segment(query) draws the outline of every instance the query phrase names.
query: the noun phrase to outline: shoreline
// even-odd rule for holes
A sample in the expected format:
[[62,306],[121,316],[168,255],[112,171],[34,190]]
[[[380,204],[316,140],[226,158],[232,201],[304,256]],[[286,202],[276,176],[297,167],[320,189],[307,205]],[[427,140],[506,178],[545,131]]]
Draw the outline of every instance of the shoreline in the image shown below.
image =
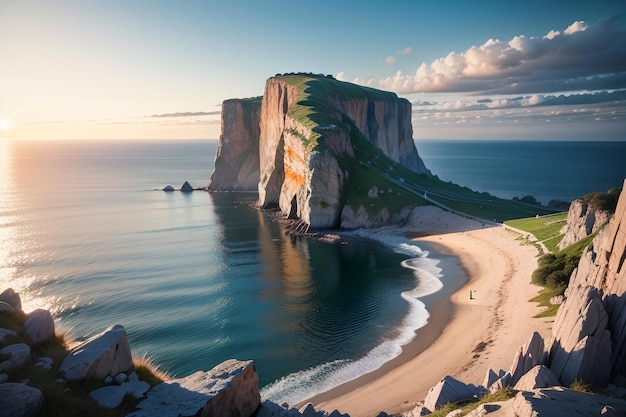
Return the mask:
[[427,246],[434,245],[443,256],[455,256],[469,279],[454,288],[442,289],[434,301],[426,302],[430,315],[427,325],[417,330],[415,339],[403,346],[401,354],[374,371],[304,401],[312,403],[317,409],[338,410],[354,417],[374,415],[381,411],[392,413],[405,412],[413,408],[417,402],[424,399],[429,389],[445,376],[450,375],[466,383],[480,385],[488,369],[508,369],[517,349],[529,339],[533,331],[538,331],[544,338],[549,335],[553,318],[535,319],[531,317],[543,310],[527,300],[536,295],[540,288],[530,283],[530,277],[537,265],[538,250],[532,246],[522,246],[517,234],[500,227],[487,227],[483,224],[450,213],[436,210],[431,222],[402,228],[405,233],[415,236],[414,240]]

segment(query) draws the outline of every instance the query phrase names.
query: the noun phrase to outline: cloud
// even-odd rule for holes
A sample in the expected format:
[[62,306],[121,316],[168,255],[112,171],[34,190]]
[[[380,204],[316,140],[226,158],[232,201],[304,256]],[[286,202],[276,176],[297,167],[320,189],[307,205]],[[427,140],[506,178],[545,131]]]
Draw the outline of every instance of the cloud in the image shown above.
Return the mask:
[[183,117],[195,117],[199,116],[220,115],[222,111],[214,111],[212,112],[182,112],[172,113],[160,114],[156,114],[149,116],[145,116],[152,118],[160,118]]
[[422,63],[413,75],[400,72],[379,81],[381,88],[404,94],[423,92],[454,92],[498,94],[526,94],[584,90],[615,89],[626,88],[626,31],[617,25],[617,19],[613,18],[590,25],[578,20],[560,32],[553,29],[541,38],[519,35],[506,42],[491,38],[481,46],[473,46],[461,53],[453,52],[428,64]]
[[396,54],[400,56],[404,56],[409,54],[412,52],[412,48],[411,47],[407,47],[403,49],[396,52]]
[[392,64],[396,62],[396,58],[392,57],[393,56],[389,56],[385,59],[385,63],[388,64]]

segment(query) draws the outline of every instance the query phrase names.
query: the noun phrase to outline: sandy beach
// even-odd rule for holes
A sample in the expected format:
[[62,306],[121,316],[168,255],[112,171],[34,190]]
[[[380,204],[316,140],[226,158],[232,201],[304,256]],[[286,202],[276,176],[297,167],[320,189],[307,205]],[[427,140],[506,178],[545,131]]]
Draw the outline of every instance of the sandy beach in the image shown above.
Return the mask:
[[525,244],[518,234],[497,226],[487,225],[434,208],[430,208],[403,231],[419,236],[415,240],[437,245],[458,257],[469,279],[447,299],[429,306],[430,316],[428,324],[417,331],[416,339],[404,347],[401,355],[378,370],[310,399],[317,409],[337,410],[355,417],[376,416],[382,409],[390,414],[409,410],[425,397],[429,389],[445,376],[450,375],[466,383],[481,384],[488,368],[509,370],[515,351],[530,338],[533,331],[538,331],[545,338],[549,336],[553,319],[532,318],[542,309],[527,300],[535,296],[540,288],[530,283],[530,278],[537,264],[538,251],[534,246]]

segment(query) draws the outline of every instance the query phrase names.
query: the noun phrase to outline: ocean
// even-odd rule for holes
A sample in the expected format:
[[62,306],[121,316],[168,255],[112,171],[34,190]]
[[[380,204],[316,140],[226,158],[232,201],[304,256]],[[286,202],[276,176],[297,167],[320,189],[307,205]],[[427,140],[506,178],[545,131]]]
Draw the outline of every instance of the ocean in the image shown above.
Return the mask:
[[[135,356],[147,355],[177,378],[212,367],[229,358],[254,359],[264,398],[292,404],[373,370],[399,354],[402,348],[428,320],[428,312],[420,298],[464,274],[455,259],[430,248],[421,248],[404,237],[362,233],[342,234],[345,245],[288,237],[280,223],[254,207],[255,193],[162,192],[165,184],[179,188],[185,180],[198,188],[207,184],[218,142],[214,141],[1,141],[0,145],[0,290],[10,286],[21,294],[25,312],[47,307],[53,314],[59,327],[81,341],[116,323],[125,326]],[[574,199],[588,192],[620,187],[626,174],[626,143],[417,141],[418,149],[427,166],[440,178],[503,197],[532,195],[545,202],[554,199]]]

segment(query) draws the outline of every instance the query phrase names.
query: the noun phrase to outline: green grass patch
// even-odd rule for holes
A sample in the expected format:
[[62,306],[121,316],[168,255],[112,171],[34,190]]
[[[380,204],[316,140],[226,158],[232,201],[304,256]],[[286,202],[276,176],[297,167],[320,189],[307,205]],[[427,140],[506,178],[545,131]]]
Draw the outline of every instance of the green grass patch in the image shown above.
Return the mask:
[[558,244],[562,239],[560,231],[567,221],[567,212],[563,212],[536,217],[532,217],[509,220],[504,223],[510,226],[527,232],[528,232],[534,235],[538,241],[542,241],[549,251],[556,251]]
[[536,297],[534,297],[528,301],[538,303],[540,307],[545,307],[545,310],[538,314],[533,317],[535,318],[555,317],[557,313],[560,306],[556,305],[550,304],[550,299],[555,296],[562,295],[562,290],[559,288],[543,288]]

